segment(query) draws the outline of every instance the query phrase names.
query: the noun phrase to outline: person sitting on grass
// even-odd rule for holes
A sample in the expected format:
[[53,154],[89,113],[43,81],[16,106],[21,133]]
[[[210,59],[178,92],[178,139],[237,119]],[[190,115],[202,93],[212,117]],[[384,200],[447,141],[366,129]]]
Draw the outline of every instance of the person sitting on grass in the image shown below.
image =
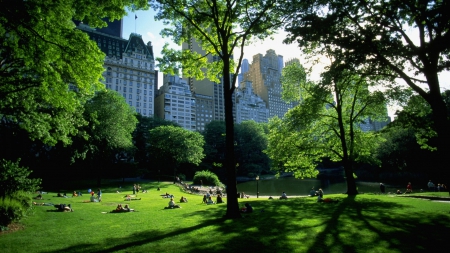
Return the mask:
[[248,203],[247,202],[243,208],[241,208],[241,212],[246,213],[252,213],[253,211],[253,210],[252,206]]
[[182,208],[178,205],[176,204],[175,203],[174,201],[173,198],[171,198],[168,204],[168,207],[165,207],[165,209]]
[[91,195],[90,200],[90,202],[98,202],[98,199],[93,195]]
[[186,203],[187,201],[188,203],[187,199],[187,197],[186,199],[183,195],[180,200],[180,202]]
[[135,209],[130,209],[128,204],[127,204],[123,207],[123,211],[128,212],[133,212],[134,210]]
[[406,193],[412,193],[413,192],[412,187],[412,185],[410,181],[407,185],[406,190],[405,194]]
[[322,188],[319,188],[318,193],[317,191],[318,198],[318,202],[322,202],[323,200],[323,192]]
[[75,190],[73,193],[73,197],[77,197],[78,195]]
[[247,198],[248,200],[249,196],[247,195],[243,192],[242,191],[240,198],[244,198],[242,199]]
[[313,197],[317,195],[317,193],[314,189],[314,187],[312,187],[309,193],[309,196]]
[[215,204],[214,200],[213,202],[211,195],[207,200],[206,204],[209,205],[211,204]]
[[221,194],[217,195],[216,203],[219,204],[220,203],[224,203],[221,195],[219,195]]
[[288,199],[287,194],[284,192],[283,192],[280,198],[281,199]]
[[203,195],[203,198],[202,203],[207,203],[207,196],[205,195]]

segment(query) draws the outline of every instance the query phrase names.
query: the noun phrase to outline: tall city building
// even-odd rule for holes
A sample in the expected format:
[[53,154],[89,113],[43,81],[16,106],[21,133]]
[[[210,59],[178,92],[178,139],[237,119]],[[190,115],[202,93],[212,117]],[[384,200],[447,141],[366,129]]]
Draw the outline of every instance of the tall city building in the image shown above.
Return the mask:
[[187,81],[180,78],[180,77],[172,75],[164,74],[163,79],[163,84],[159,89],[158,94],[155,100],[155,115],[160,118],[174,122],[186,129],[194,131],[196,130],[196,106],[195,99],[193,96]]
[[253,56],[253,60],[249,67],[249,71],[244,74],[244,81],[248,81],[252,82],[252,86],[255,94],[262,98],[269,110],[269,118],[276,116],[282,118],[289,109],[293,107],[293,103],[287,103],[281,99],[282,88],[280,79],[281,77],[281,72],[283,64],[283,56],[276,54],[274,50],[270,49],[266,53],[265,55],[259,54]]
[[233,98],[233,114],[235,123],[240,123],[244,121],[252,120],[259,123],[264,122],[268,122],[269,115],[269,111],[266,106],[265,102],[258,96],[254,93],[252,87],[252,83],[248,81],[240,83],[238,88],[234,91]]
[[360,127],[362,131],[366,132],[371,131],[379,131],[389,124],[391,121],[390,117],[386,117],[388,118],[384,121],[380,121],[374,120],[370,118],[366,119],[363,123],[359,124]]
[[153,116],[154,112],[154,99],[156,95],[157,81],[158,72],[153,69],[155,64],[152,44],[149,42],[145,44],[141,35],[134,33],[130,35],[128,40],[115,36],[101,32],[82,23],[80,23],[77,28],[84,31],[89,35],[90,39],[96,42],[98,46],[105,54],[104,66],[105,70],[104,74],[104,82],[107,89],[114,90],[123,95],[129,105],[133,107],[139,113],[144,116]]
[[238,75],[238,81],[237,85],[239,86],[241,82],[242,82],[244,78],[244,74],[248,72],[249,68],[249,63],[247,59],[243,59],[241,65],[240,73]]
[[[387,106],[386,104],[385,111],[383,112],[383,116],[382,119],[377,120],[375,120],[369,117],[362,123],[359,124],[360,127],[362,131],[368,132],[369,131],[379,131],[389,124],[390,122],[391,124],[391,119],[388,115],[388,111]],[[385,119],[383,120],[382,120],[383,118]]]
[[[206,79],[202,80],[197,80],[194,78],[184,78],[187,80],[196,102],[196,122],[198,131],[203,131],[206,125],[213,120],[224,121],[225,119],[224,96],[222,83],[217,83]],[[189,50],[204,55],[205,53],[195,39],[191,38],[188,42],[183,43],[182,50]],[[208,61],[211,62],[219,60],[216,57],[208,56]]]

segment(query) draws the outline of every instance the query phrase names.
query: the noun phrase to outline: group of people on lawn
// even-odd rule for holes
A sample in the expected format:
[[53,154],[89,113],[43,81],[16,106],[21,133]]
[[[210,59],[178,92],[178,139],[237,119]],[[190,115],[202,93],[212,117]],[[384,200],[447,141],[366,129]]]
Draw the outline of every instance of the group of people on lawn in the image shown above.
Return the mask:
[[202,203],[204,203],[208,205],[213,204],[217,204],[224,203],[223,198],[221,194],[217,194],[216,199],[216,201],[213,201],[212,196],[209,192],[208,193],[203,195],[203,198]]

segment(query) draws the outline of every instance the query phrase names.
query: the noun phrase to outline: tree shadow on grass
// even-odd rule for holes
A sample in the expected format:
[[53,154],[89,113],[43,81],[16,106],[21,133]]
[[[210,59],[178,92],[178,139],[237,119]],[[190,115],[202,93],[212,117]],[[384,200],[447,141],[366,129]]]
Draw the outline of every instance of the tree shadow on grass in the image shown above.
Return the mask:
[[338,203],[318,203],[311,199],[290,199],[286,201],[280,201],[254,200],[250,202],[254,208],[254,213],[244,214],[242,219],[226,220],[221,218],[225,212],[226,204],[183,214],[183,219],[192,219],[200,221],[199,225],[183,226],[182,222],[174,221],[173,228],[162,232],[151,228],[123,237],[119,234],[114,238],[106,238],[101,244],[94,244],[84,243],[76,245],[69,245],[65,248],[56,251],[73,252],[115,252],[119,251],[130,252],[232,252],[367,252],[371,251],[384,252],[412,252],[432,250],[439,248],[446,248],[446,240],[450,226],[450,219],[448,215],[436,214],[431,214],[426,217],[412,210],[405,216],[400,216],[396,213],[396,209],[403,209],[409,206],[393,202],[386,202],[375,199],[369,199],[359,200],[349,196]]
[[329,216],[326,223],[324,228],[315,236],[315,240],[307,252],[366,252],[370,251],[379,252],[406,252],[431,251],[436,248],[446,248],[447,243],[445,237],[450,231],[450,221],[449,217],[441,214],[430,215],[426,217],[419,213],[412,210],[406,215],[400,216],[395,213],[397,209],[408,208],[404,205],[390,202],[385,202],[375,199],[366,199],[362,202],[356,201],[354,195],[347,198],[340,204],[333,209],[324,210],[322,213]]

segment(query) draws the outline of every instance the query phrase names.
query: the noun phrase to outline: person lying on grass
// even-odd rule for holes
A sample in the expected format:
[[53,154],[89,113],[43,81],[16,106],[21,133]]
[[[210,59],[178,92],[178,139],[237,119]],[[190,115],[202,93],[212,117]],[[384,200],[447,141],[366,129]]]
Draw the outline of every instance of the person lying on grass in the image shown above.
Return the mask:
[[162,196],[164,198],[173,198],[174,196],[166,192],[165,194],[159,196]]
[[125,198],[126,201],[137,200],[141,200],[141,198],[133,198],[129,195],[128,194]]
[[33,202],[33,205],[42,206],[54,206],[54,204],[50,203],[41,203]]
[[112,212],[131,212],[135,211],[134,209],[130,209],[128,204],[127,204],[124,206],[121,205],[123,204],[118,204],[117,208],[116,209],[111,211]]
[[171,198],[168,204],[168,205],[169,206],[164,208],[167,209],[180,208],[182,207],[176,204],[175,203],[173,199],[174,198]]
[[67,204],[58,204],[60,205],[55,205],[53,206],[59,210],[57,211],[64,212],[73,212],[73,209],[71,208],[71,204],[65,205]]

